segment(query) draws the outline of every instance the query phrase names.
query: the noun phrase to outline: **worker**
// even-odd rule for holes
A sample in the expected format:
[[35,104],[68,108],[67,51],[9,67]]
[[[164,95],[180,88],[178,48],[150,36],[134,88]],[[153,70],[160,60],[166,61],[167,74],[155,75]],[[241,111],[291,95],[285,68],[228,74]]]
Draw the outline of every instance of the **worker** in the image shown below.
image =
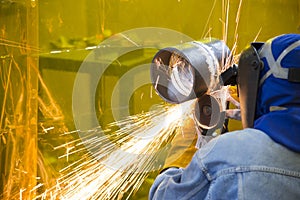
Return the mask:
[[[179,142],[179,149],[169,157],[175,162],[169,163],[167,158],[167,166],[156,178],[149,192],[149,199],[167,200],[220,199],[230,200],[235,199],[264,199],[284,199],[289,200],[300,199],[300,34],[283,34],[275,37],[264,43],[253,43],[242,52],[238,65],[238,84],[241,107],[241,113],[244,129],[223,134],[214,138],[198,150],[188,147],[186,153],[182,146],[184,138],[175,140],[172,145],[176,145],[176,141]],[[176,153],[181,158],[176,160]],[[189,136],[190,141],[194,136]],[[254,109],[244,109],[251,108],[251,104]]]

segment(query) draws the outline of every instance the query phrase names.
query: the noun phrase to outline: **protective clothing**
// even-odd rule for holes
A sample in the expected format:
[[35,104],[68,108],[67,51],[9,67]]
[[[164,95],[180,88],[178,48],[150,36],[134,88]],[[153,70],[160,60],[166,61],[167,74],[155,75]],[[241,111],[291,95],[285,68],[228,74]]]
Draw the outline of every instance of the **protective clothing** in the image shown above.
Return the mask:
[[286,34],[274,38],[266,42],[259,51],[259,56],[263,63],[263,67],[260,74],[260,80],[257,97],[256,110],[254,128],[264,131],[267,134],[275,141],[287,147],[296,152],[300,152],[300,34]]
[[263,132],[255,129],[243,129],[245,130],[227,133],[217,137],[196,152],[190,164],[185,168],[170,168],[159,175],[150,189],[149,200],[203,200],[207,199],[214,200],[219,199],[229,200],[236,199],[253,200],[278,199],[285,200],[300,199],[300,154],[294,152],[275,142]]
[[239,61],[238,74],[238,83],[239,91],[240,111],[242,123],[244,128],[252,128],[254,121],[255,117],[256,103],[259,80],[260,71],[262,66],[260,60],[257,50],[257,46],[253,43],[241,53]]

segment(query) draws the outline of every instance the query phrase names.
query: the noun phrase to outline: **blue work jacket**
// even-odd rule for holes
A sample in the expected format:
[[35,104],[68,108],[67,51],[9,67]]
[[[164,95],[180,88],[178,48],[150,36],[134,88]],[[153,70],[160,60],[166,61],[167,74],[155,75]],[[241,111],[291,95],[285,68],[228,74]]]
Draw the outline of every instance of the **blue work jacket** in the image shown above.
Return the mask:
[[263,132],[255,129],[244,129],[244,130],[227,133],[212,140],[206,145],[196,152],[190,164],[185,168],[170,168],[166,170],[157,177],[150,190],[149,199],[166,200],[195,200],[208,199],[212,200],[217,199],[231,200],[235,199],[248,200],[287,200],[300,199],[300,153],[294,152],[279,144],[274,142],[270,137]]

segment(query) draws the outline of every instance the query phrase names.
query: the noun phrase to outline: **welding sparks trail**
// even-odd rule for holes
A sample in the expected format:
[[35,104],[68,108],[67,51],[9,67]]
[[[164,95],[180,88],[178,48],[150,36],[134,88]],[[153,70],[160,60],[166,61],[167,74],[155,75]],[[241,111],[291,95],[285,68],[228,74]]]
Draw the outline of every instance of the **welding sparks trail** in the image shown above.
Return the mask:
[[[52,188],[45,188],[44,192],[34,199],[102,199],[126,199],[130,198],[131,194],[139,189],[141,185],[150,172],[158,170],[163,163],[158,162],[158,158],[163,150],[173,137],[176,131],[183,123],[187,118],[194,117],[193,113],[195,104],[195,100],[178,105],[170,106],[163,106],[153,111],[129,117],[121,121],[110,124],[109,129],[103,130],[99,127],[92,130],[84,131],[69,132],[64,134],[79,134],[80,138],[57,147],[55,149],[63,149],[66,153],[60,156],[59,159],[73,160],[73,162],[61,170],[61,175]],[[223,40],[227,42],[228,36],[229,0],[222,0],[222,5],[223,11],[221,20],[223,28]],[[205,36],[210,35],[211,27],[207,28],[217,1],[214,0],[213,6],[204,29]],[[225,110],[225,104],[226,98],[222,96],[224,93],[216,93],[212,95],[218,99],[222,100],[223,110]],[[162,60],[154,60],[161,71],[167,70]],[[157,76],[154,86],[150,91],[150,97],[152,97],[152,90],[157,88],[159,80],[163,77]],[[236,26],[238,25],[242,0],[240,0],[239,8],[237,13]],[[236,27],[233,53],[234,56],[237,43],[237,28]],[[49,129],[44,129],[45,133]],[[75,162],[72,156],[76,158]]]
[[[66,199],[70,200],[75,199],[121,199],[124,193],[127,193],[127,200],[131,194],[138,189],[150,171],[159,170],[160,163],[157,162],[157,158],[166,144],[170,141],[175,130],[180,127],[183,121],[190,117],[195,105],[195,101],[190,101],[180,105],[170,106],[162,106],[158,109],[147,113],[131,116],[124,120],[110,124],[110,128],[114,128],[119,127],[119,129],[108,136],[109,130],[102,131],[100,128],[83,132],[85,136],[79,140],[59,146],[58,148],[66,148],[68,153],[64,157],[68,157],[72,154],[83,152],[86,148],[90,150],[78,160],[61,170],[63,175],[57,180],[57,185],[39,196],[35,199]],[[69,147],[73,145],[74,149]]]

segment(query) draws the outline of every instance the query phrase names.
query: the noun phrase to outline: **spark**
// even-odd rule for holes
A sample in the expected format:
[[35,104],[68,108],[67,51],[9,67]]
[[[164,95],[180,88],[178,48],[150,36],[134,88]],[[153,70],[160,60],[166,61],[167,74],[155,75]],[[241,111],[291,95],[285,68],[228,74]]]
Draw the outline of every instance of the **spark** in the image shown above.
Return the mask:
[[41,187],[42,186],[44,185],[41,183],[40,183],[34,187],[29,191],[32,192]]
[[155,83],[155,87],[153,88],[157,89],[158,81],[159,83],[160,76],[158,75]]
[[257,41],[258,36],[259,36],[262,29],[262,27],[261,27],[258,32],[253,41],[253,42]]
[[42,126],[44,125],[41,123],[41,127],[43,128],[44,133],[49,133],[47,132],[54,129],[54,126],[46,128]]
[[75,147],[66,147],[66,154],[63,155],[58,157],[59,158],[61,158],[66,157],[67,162],[69,162],[70,151]]
[[25,50],[29,50],[38,52],[42,51],[37,47],[31,46],[27,44],[21,42],[17,42],[12,40],[9,40],[5,38],[1,37],[0,40],[0,45],[7,46],[7,47],[11,47]]
[[91,47],[86,47],[85,50],[92,50],[97,48],[97,46],[89,46]]
[[236,46],[238,39],[238,29],[240,17],[241,10],[242,4],[242,0],[240,0],[239,3],[238,9],[237,11],[235,23],[236,21],[236,23],[234,35],[234,47],[232,49],[232,54],[234,55],[236,54],[236,50],[237,44]]
[[142,46],[137,43],[132,39],[122,33],[119,33],[119,35],[126,39],[128,41],[132,44],[137,47],[139,47]]
[[58,54],[64,52],[60,50],[54,50],[49,52],[51,53],[49,54]]
[[21,172],[25,174],[28,174],[28,172],[26,171],[15,168],[15,170]]
[[151,84],[150,91],[150,97],[152,100],[153,96],[153,86]]
[[[157,158],[162,149],[172,138],[176,129],[179,128],[183,121],[190,117],[195,105],[195,100],[177,105],[161,105],[158,109],[137,115],[127,117],[126,119],[109,124],[109,130],[119,126],[119,129],[111,133],[111,138],[105,134],[105,130],[103,131],[99,128],[87,131],[80,131],[87,137],[80,141],[76,140],[65,156],[74,153],[84,152],[85,147],[91,150],[84,154],[81,158],[62,170],[62,176],[57,180],[57,184],[52,188],[48,189],[42,194],[36,197],[36,199],[43,198],[58,199],[121,199],[126,192],[132,193],[138,189],[146,177],[149,172],[156,170],[161,164],[158,163]],[[70,144],[58,146],[58,148],[64,148]]]
[[25,189],[20,189],[19,193],[20,197],[20,200],[24,199],[23,198],[23,192],[27,190]]
[[226,5],[224,1],[222,1],[222,2],[225,13],[224,12],[225,18],[225,24],[222,26],[224,26],[223,39],[225,42],[226,43],[227,43],[228,33],[228,27],[229,19],[228,21],[229,15],[229,8],[230,2],[231,1],[227,0],[227,4]]
[[201,38],[203,38],[207,36],[207,34],[212,30],[210,29],[208,30],[206,34],[204,34],[204,32],[207,28],[213,12],[216,4],[216,0],[214,0],[213,5],[211,9],[207,20],[204,28],[203,31]]

